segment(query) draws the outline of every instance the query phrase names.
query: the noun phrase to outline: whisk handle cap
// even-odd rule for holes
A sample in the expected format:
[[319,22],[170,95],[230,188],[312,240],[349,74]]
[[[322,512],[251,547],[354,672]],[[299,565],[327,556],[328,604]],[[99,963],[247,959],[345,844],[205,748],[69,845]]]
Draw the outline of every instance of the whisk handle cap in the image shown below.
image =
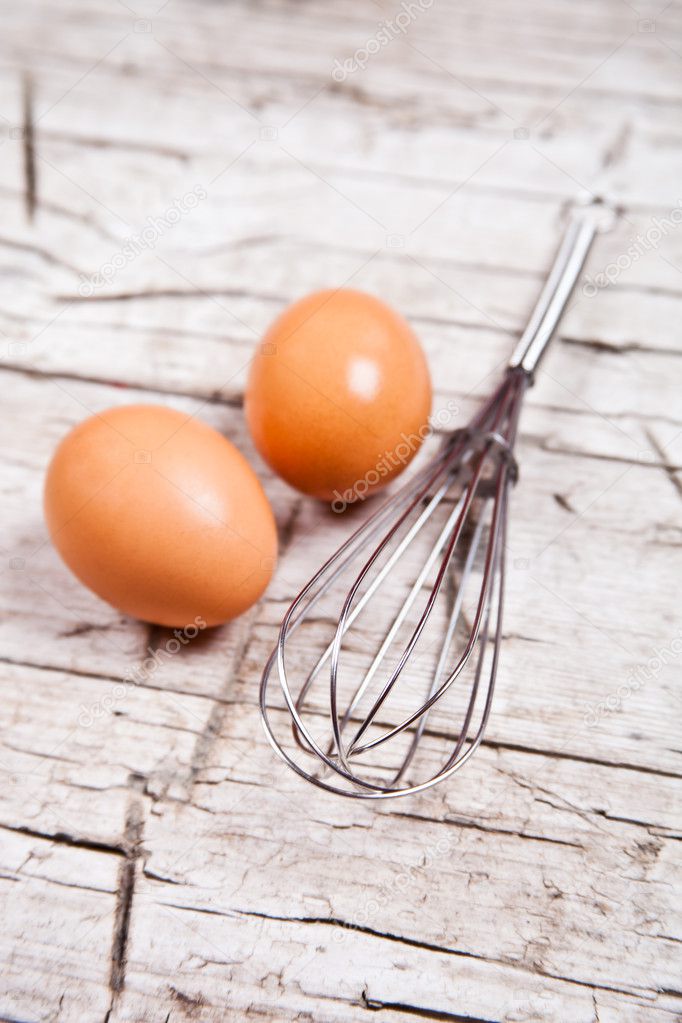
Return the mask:
[[593,209],[576,212],[571,219],[537,303],[510,360],[509,368],[523,370],[531,380],[541,358],[554,334],[581,271],[595,235],[600,229],[598,219]]

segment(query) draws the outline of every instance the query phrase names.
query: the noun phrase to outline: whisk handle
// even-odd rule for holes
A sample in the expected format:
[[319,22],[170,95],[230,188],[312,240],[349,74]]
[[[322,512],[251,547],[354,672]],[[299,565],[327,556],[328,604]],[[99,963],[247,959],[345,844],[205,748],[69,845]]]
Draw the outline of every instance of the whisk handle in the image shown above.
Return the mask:
[[531,379],[554,333],[578,278],[598,227],[596,218],[588,213],[582,213],[571,219],[537,303],[510,360],[509,367],[513,369],[521,368]]

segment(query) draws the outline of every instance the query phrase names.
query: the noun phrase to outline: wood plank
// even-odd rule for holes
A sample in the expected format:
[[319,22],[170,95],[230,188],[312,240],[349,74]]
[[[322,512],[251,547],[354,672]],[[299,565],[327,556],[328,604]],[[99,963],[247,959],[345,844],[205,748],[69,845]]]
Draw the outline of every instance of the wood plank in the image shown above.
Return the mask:
[[[682,423],[679,390],[682,266],[679,6],[601,0],[434,3],[342,82],[332,71],[361,52],[401,7],[323,0],[110,5],[78,0],[48,10],[40,0],[2,5],[0,159],[0,378],[7,426],[0,475],[4,514],[0,556],[0,878],[4,899],[0,1018],[19,1021],[321,1021],[445,1019],[478,1023],[568,1020],[590,1023],[667,1023],[680,1017],[680,723],[677,588],[681,565]],[[275,759],[260,732],[258,679],[292,594],[372,506],[341,517],[299,497],[262,466],[245,432],[241,404],[249,360],[265,327],[287,302],[315,288],[345,284],[378,294],[406,314],[424,345],[436,386],[433,409],[450,412],[439,429],[461,426],[498,377],[542,283],[570,202],[591,193],[618,205],[616,228],[598,238],[557,338],[525,403],[519,440],[520,480],[512,498],[506,622],[498,688],[486,740],[463,774],[415,799],[367,806],[307,788]],[[241,620],[201,636],[176,656],[163,656],[169,633],[123,617],[76,582],[50,546],[40,510],[44,471],[58,438],[90,412],[133,401],[162,402],[195,414],[228,435],[256,465],[275,509],[283,544],[278,572],[263,601]],[[433,711],[420,755],[425,769],[440,763],[458,703]],[[390,594],[358,626],[343,667],[353,671],[378,641]],[[157,227],[105,284],[87,282],[151,224]],[[324,637],[323,615],[290,661],[295,673]],[[173,225],[158,223],[188,193],[199,198]],[[412,698],[406,685],[384,711],[406,711]],[[323,688],[311,698],[322,730],[327,698]],[[280,700],[272,689],[273,718],[286,736]],[[138,685],[120,679],[143,668]]]

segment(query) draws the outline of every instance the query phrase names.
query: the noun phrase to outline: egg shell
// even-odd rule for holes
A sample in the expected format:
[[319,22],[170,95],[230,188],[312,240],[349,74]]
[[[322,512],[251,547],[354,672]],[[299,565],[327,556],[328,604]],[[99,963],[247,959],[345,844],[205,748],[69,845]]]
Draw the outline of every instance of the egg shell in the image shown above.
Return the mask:
[[427,362],[418,340],[405,320],[376,297],[350,289],[317,291],[287,308],[269,328],[253,361],[245,395],[245,414],[254,442],[261,455],[278,474],[299,490],[324,500],[355,499],[380,488],[404,470],[425,437],[431,405],[431,386]]
[[210,626],[239,616],[261,596],[272,575],[278,550],[274,516],[259,481],[243,455],[225,437],[195,418],[164,406],[134,405],[114,408],[95,415],[75,427],[58,446],[48,469],[45,487],[45,513],[50,535],[63,560],[85,585],[122,612],[164,626],[182,628],[200,619]]

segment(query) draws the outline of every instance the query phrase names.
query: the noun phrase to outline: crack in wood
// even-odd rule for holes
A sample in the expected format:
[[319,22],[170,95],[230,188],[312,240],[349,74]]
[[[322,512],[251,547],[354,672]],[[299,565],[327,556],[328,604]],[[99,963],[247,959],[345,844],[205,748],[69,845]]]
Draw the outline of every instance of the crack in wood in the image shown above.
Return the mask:
[[82,622],[72,628],[59,633],[60,638],[71,638],[88,634],[94,632],[106,631],[112,627],[114,623],[109,623],[101,624],[86,622]]
[[451,817],[436,818],[409,812],[391,811],[390,816],[416,820],[429,823],[438,823],[451,826],[479,831],[484,833],[502,835],[530,841],[534,841],[575,848],[582,851],[585,847],[580,843],[548,836],[529,833],[516,829],[506,829],[485,825],[465,818]]
[[124,846],[105,842],[81,836],[74,836],[63,831],[47,832],[25,826],[14,826],[0,823],[0,829],[60,845],[69,846],[87,850],[120,856],[126,856],[126,850]]
[[663,469],[667,477],[680,497],[682,497],[682,480],[676,475],[677,467],[671,464],[666,455],[665,449],[658,441],[648,426],[645,430],[646,435],[650,443],[658,455],[661,461],[658,467]]
[[99,149],[110,149],[163,156],[184,163],[189,161],[192,155],[191,151],[169,146],[145,142],[122,139],[107,138],[102,136],[82,135],[61,131],[50,130],[42,132],[46,140],[61,142],[74,145]]
[[124,828],[123,840],[124,858],[120,867],[116,903],[109,983],[111,998],[109,1009],[105,1018],[105,1023],[109,1020],[117,999],[125,984],[128,938],[138,862],[142,854],[142,845],[144,826],[144,805],[140,795],[144,790],[145,778],[134,774],[128,779],[131,792]]
[[599,1011],[596,997],[596,993],[594,990],[592,993],[592,999],[594,1014],[594,1023],[600,1023]]
[[25,73],[22,79],[22,128],[24,187],[24,200],[26,216],[29,221],[33,220],[36,208],[37,198],[36,155],[34,114],[33,109],[33,80],[31,74]]
[[[78,293],[56,293],[54,301],[86,305],[117,302],[171,298],[197,300],[216,297],[255,300],[283,305],[287,302],[287,295],[246,288],[204,288],[200,290],[177,287],[160,287],[112,293],[85,295]],[[619,355],[631,352],[639,352],[678,356],[682,355],[681,349],[670,346],[647,345],[634,341],[617,344],[598,339],[561,336],[561,342],[575,346],[581,346],[598,352]],[[489,321],[481,322],[416,312],[410,317],[413,322],[449,328],[455,327],[507,337],[520,337],[520,330],[512,325],[493,324]],[[669,287],[628,282],[627,284],[614,284],[609,287],[623,294],[637,293],[654,297],[661,296],[682,300],[682,290]],[[439,259],[432,262],[461,271],[474,272],[476,268],[467,262]],[[487,272],[492,276],[519,276],[518,271],[504,267],[487,267]],[[539,276],[528,269],[520,276],[533,278]],[[48,260],[48,255],[38,252]]]
[[[567,976],[544,969],[536,962],[498,956],[493,957],[483,954],[448,947],[368,927],[333,917],[291,917],[255,911],[237,910],[234,911],[243,916],[252,917],[286,923],[295,923],[328,926],[361,933],[384,940],[445,955],[501,965],[527,973],[583,988],[612,992],[634,999],[644,998],[650,1001],[652,996],[649,990],[635,986],[626,988],[615,985],[596,983],[592,981]],[[177,907],[202,912],[199,907]],[[229,915],[224,912],[216,915]]]
[[563,494],[559,493],[554,493],[552,496],[557,504],[564,510],[572,514],[577,514],[576,510],[571,504],[569,500]]
[[287,301],[285,296],[252,291],[244,288],[203,288],[199,290],[195,288],[167,287],[165,288],[151,288],[135,291],[101,294],[94,294],[85,296],[78,293],[72,294],[58,294],[54,296],[56,302],[70,302],[82,304],[91,304],[117,302],[126,302],[138,300],[153,300],[169,298],[197,300],[216,298],[255,298],[261,301],[283,304]]
[[[23,252],[37,257],[49,266],[56,266],[76,274],[80,272],[78,268],[64,260],[56,256],[48,250],[36,244],[14,240],[3,237],[0,240],[0,247],[5,247],[12,251]],[[34,207],[35,205],[35,194],[34,196]]]
[[[632,353],[641,353],[649,355],[660,355],[676,357],[682,357],[682,349],[671,346],[646,345],[640,342],[631,341],[616,344],[598,339],[570,337],[561,335],[560,342],[575,347],[580,347],[603,354],[622,356]],[[676,299],[682,298],[681,292],[666,292]],[[651,288],[633,289],[628,290],[641,290],[648,294],[654,293]]]
[[366,1009],[375,1012],[386,1010],[400,1012],[420,1018],[441,1021],[447,1021],[447,1023],[502,1023],[501,1020],[468,1015],[464,1015],[447,1011],[424,1007],[402,1002],[387,1001],[369,997],[365,988],[362,993],[362,1001]]
[[199,398],[203,405],[213,405],[230,408],[239,409],[243,408],[243,400],[241,396],[222,395],[219,390],[206,394],[199,392],[185,391],[175,388],[165,388],[161,386],[147,386],[140,384],[114,380],[109,377],[99,377],[65,371],[52,372],[33,369],[27,366],[17,364],[3,363],[1,372],[6,372],[42,381],[70,381],[78,383],[102,385],[116,389],[124,386],[134,392],[151,393],[191,399],[195,401]]
[[680,773],[643,765],[630,764],[618,761],[575,753],[566,752],[562,750],[553,750],[537,747],[531,747],[516,743],[505,742],[489,739],[484,739],[482,745],[498,749],[503,749],[561,760],[570,760],[600,766],[626,770],[662,777],[667,777],[677,779],[682,778]]

